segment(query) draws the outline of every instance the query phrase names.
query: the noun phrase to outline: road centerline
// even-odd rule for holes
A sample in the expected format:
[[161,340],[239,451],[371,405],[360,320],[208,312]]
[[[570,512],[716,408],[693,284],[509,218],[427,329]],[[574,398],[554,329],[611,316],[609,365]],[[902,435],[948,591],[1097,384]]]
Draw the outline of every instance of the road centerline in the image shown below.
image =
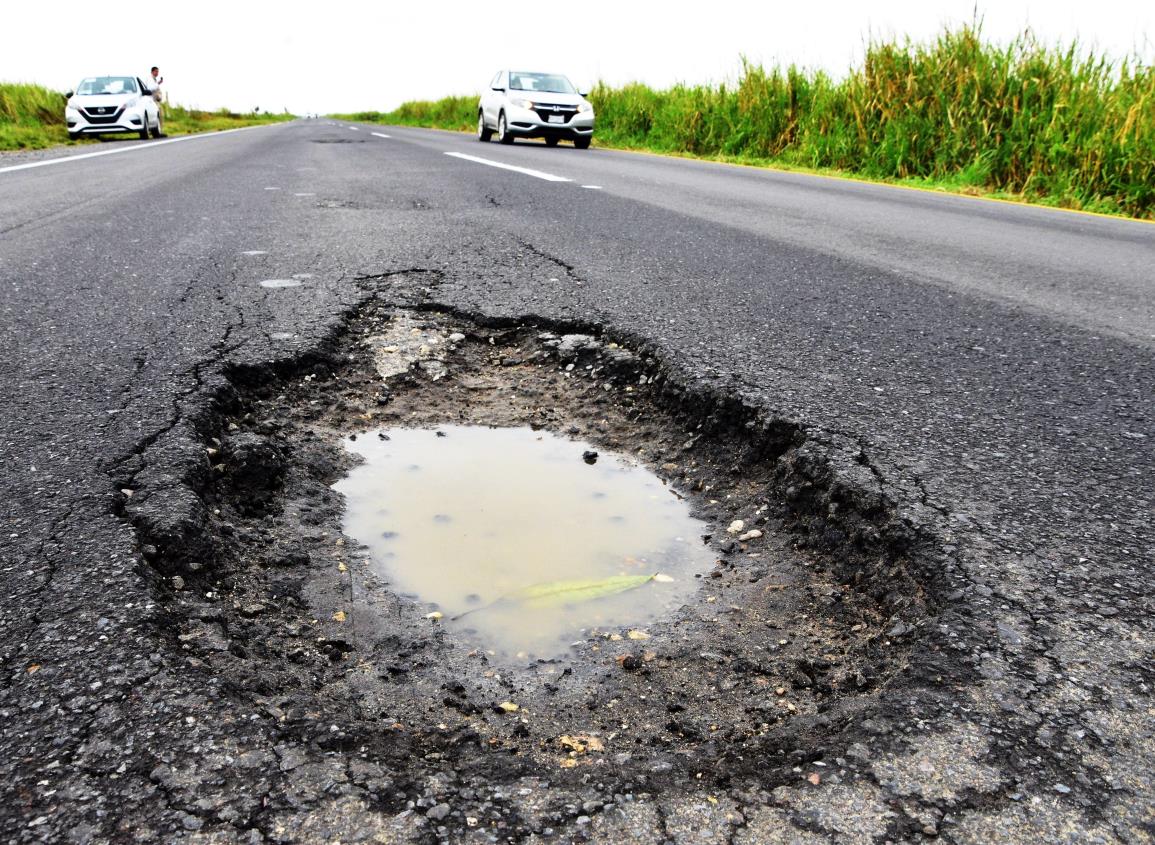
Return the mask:
[[554,182],[573,182],[569,178],[548,173],[538,170],[508,164],[459,152],[445,152],[445,155],[501,169],[517,172],[547,181]]
[[382,138],[389,139],[393,136],[386,134],[375,132],[371,132],[370,134],[377,137]]

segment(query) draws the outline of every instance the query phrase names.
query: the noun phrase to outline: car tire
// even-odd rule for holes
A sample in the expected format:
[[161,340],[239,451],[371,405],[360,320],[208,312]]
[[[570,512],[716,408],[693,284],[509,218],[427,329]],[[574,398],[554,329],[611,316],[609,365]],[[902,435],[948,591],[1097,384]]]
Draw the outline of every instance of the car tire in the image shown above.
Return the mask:
[[588,137],[576,137],[573,142],[575,149],[584,150],[589,148],[591,144],[592,138],[587,136]]
[[69,132],[68,137],[70,141],[76,141],[81,137],[80,133]]
[[161,116],[159,110],[158,111],[154,127],[152,129],[151,134],[154,139],[162,138],[162,129]]
[[489,129],[484,120],[484,113],[479,110],[478,118],[477,138],[479,142],[489,142],[493,135],[493,130]]
[[146,110],[142,116],[142,126],[139,132],[139,138],[142,140],[148,140],[150,133],[147,112]]
[[497,138],[500,143],[507,145],[511,145],[514,140],[513,136],[508,130],[507,120],[504,112],[500,112],[498,117]]
[[555,137],[546,137],[545,142],[547,146],[553,147],[557,146],[559,142],[559,138]]

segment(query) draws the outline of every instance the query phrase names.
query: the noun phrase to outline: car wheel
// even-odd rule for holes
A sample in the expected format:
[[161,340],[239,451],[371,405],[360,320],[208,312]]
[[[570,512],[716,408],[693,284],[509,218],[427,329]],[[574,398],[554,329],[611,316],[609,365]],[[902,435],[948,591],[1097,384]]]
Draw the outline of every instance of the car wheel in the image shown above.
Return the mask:
[[74,141],[78,140],[81,137],[79,133],[69,132],[68,135],[69,140]]
[[483,112],[479,111],[478,120],[477,137],[480,142],[489,142],[493,135],[493,131],[486,126]]
[[559,138],[555,137],[546,137],[545,142],[547,146],[553,147],[557,146],[559,142]]
[[147,111],[145,111],[142,116],[142,126],[139,132],[139,138],[146,141],[149,137],[149,128]]
[[576,149],[584,150],[590,148],[592,138],[587,136],[585,137],[576,137],[573,142]]
[[513,136],[509,133],[505,113],[501,112],[498,119],[497,136],[499,142],[503,144],[509,145],[513,143]]
[[160,138],[163,136],[161,115],[158,109],[156,121],[151,133],[153,138]]

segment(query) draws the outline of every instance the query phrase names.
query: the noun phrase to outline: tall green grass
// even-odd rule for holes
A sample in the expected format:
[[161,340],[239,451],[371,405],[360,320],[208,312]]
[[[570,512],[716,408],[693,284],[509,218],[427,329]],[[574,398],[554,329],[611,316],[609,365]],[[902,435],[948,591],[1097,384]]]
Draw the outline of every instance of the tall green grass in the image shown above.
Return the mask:
[[864,64],[838,82],[821,73],[747,65],[733,86],[679,86],[660,92],[638,84],[615,89],[600,84],[591,96],[597,112],[599,140],[611,144],[674,152],[776,160],[812,168],[831,168],[877,178],[940,181],[1065,205],[1151,216],[1155,211],[1155,68],[1079,52],[1077,45],[1048,49],[1028,34],[1003,47],[983,43],[976,28],[948,31],[931,44],[875,43],[868,47]]
[[332,115],[336,118],[358,122],[381,123],[459,130],[466,130],[475,128],[477,124],[478,95],[448,96],[434,101],[409,101],[404,103],[395,110],[390,112],[372,111]]
[[282,122],[294,119],[295,115],[285,112],[277,113],[255,112],[235,112],[224,108],[213,111],[189,108],[178,105],[164,104],[162,113],[165,133],[174,135],[189,134]]
[[[38,85],[22,83],[0,83],[0,150],[38,149],[69,142],[64,117],[65,100],[63,94]],[[288,114],[238,113],[226,110],[208,111],[167,104],[163,107],[163,127],[166,134],[178,135],[283,121],[294,117]],[[91,141],[79,141],[75,143],[91,143]]]
[[[679,85],[661,91],[638,83],[617,87],[600,84],[589,95],[597,114],[596,144],[743,161],[771,163],[1022,198],[1061,206],[1149,217],[1155,216],[1155,67],[1134,60],[1117,62],[1072,44],[1055,48],[1040,44],[1029,32],[1004,46],[984,42],[978,26],[947,30],[931,43],[877,42],[868,45],[864,61],[840,79],[794,66],[768,68],[746,62],[735,84]],[[455,97],[433,103],[406,103],[385,121],[468,129],[475,123],[476,98]]]
[[63,111],[65,102],[61,94],[38,85],[18,83],[0,83],[0,150],[42,148],[67,139]]

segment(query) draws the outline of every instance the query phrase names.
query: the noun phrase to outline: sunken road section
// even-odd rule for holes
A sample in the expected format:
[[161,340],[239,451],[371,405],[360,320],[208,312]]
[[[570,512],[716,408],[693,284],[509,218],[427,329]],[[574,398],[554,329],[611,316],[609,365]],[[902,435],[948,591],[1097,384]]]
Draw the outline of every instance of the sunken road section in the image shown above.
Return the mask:
[[[160,765],[149,775],[168,797],[212,825],[256,828],[275,842],[379,829],[395,837],[432,841],[472,834],[493,842],[601,830],[605,836],[653,795],[723,795],[724,824],[739,825],[784,783],[853,781],[867,764],[835,753],[877,728],[880,710],[899,721],[929,700],[950,700],[974,680],[934,621],[966,615],[966,607],[948,600],[956,565],[937,511],[923,503],[916,485],[886,484],[858,443],[779,418],[687,378],[632,339],[606,337],[594,327],[493,320],[424,306],[395,293],[416,280],[402,276],[372,281],[377,289],[321,347],[294,358],[260,366],[233,367],[204,385],[211,399],[192,425],[195,449],[142,443],[149,461],[128,461],[116,480],[121,514],[135,526],[159,609],[157,625],[174,659],[242,714],[272,753],[260,768]],[[708,540],[718,559],[689,604],[632,638],[622,630],[586,631],[567,659],[500,662],[443,627],[417,598],[397,594],[374,572],[365,550],[341,533],[342,499],[329,488],[351,465],[340,438],[385,427],[452,424],[538,427],[635,456],[674,487],[715,530]],[[887,835],[902,837],[925,822],[900,810],[886,813]]]

